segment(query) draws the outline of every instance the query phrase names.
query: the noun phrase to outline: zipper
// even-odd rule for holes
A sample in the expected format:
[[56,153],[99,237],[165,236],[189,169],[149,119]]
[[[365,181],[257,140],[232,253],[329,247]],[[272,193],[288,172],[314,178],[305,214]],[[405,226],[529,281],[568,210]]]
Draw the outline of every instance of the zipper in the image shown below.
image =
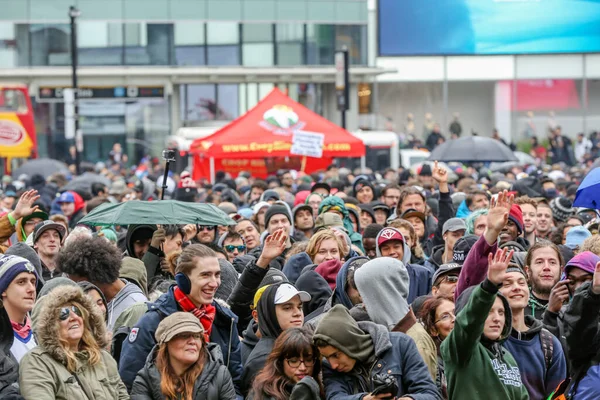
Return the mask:
[[229,365],[231,354],[232,342],[233,330],[235,319],[231,317],[230,334],[229,341],[229,345],[227,361],[227,366],[229,369]]
[[78,374],[73,374],[73,376],[76,380],[82,391],[87,399],[91,399],[88,395],[78,376],[76,375]]

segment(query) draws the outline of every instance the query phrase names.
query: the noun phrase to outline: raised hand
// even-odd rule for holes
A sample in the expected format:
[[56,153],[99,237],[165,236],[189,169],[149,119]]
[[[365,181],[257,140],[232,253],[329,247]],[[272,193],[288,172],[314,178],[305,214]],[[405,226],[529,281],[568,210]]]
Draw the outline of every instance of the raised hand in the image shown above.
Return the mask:
[[500,285],[505,280],[506,272],[509,263],[514,253],[512,249],[509,253],[507,248],[501,249],[503,250],[498,249],[495,254],[490,253],[488,256],[488,272],[487,277],[489,281],[496,285]]
[[503,229],[507,222],[510,210],[514,200],[514,196],[507,193],[506,189],[498,194],[497,199],[492,199],[487,219],[487,229],[493,231],[498,234]]
[[151,246],[157,249],[161,249],[162,244],[166,241],[166,231],[162,228],[158,228],[153,234],[151,241]]
[[37,211],[39,211],[39,207],[32,205],[41,197],[36,190],[32,189],[27,191],[22,194],[12,213],[13,218],[16,220],[30,215]]
[[273,234],[268,236],[265,241],[263,247],[261,254],[259,259],[264,261],[268,264],[269,262],[282,254],[286,247],[287,239],[287,235],[283,229],[279,229]]
[[435,161],[434,164],[432,172],[432,178],[439,184],[448,182],[448,173],[445,168],[441,167],[438,166],[438,161]]
[[596,294],[600,294],[600,262],[598,262],[595,267],[595,270],[592,283],[592,291]]

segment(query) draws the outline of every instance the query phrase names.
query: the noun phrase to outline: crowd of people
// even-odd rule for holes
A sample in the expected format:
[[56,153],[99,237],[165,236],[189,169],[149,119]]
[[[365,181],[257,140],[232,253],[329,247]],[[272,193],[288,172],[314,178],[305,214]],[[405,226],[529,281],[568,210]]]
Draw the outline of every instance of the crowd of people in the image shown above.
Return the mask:
[[160,185],[151,177],[161,171],[156,165],[127,173],[116,164],[95,171],[113,183],[94,183],[84,190],[63,190],[68,178],[62,175],[3,177],[0,205],[0,399],[270,399],[365,399],[526,399],[569,398],[579,400],[600,398],[600,218],[597,210],[574,208],[572,203],[586,168],[516,167],[506,173],[485,173],[468,165],[449,171],[436,162],[413,171],[390,170],[359,175],[335,166],[311,175],[285,169],[262,181],[243,171],[235,178],[219,170],[214,184],[194,181],[188,172],[173,176],[164,196],[182,201],[212,203],[231,219],[230,226],[157,224],[120,225],[96,227],[81,224],[82,218],[104,204],[131,201],[160,201]]

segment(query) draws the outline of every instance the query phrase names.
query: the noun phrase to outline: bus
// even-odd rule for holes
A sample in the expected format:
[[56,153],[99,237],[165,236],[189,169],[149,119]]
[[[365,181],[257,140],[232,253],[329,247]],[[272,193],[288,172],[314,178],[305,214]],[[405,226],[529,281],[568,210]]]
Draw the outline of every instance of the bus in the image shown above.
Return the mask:
[[13,162],[22,159],[38,158],[38,152],[33,109],[27,85],[23,84],[6,84],[0,83],[0,157],[3,162],[3,169],[5,174],[10,173]]

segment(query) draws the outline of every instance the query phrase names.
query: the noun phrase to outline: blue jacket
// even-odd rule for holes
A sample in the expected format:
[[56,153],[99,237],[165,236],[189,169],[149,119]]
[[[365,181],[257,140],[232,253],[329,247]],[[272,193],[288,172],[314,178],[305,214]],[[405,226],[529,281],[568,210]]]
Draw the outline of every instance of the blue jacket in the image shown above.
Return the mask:
[[372,366],[362,366],[370,371],[370,378],[366,388],[364,381],[353,371],[349,373],[340,373],[331,369],[328,362],[323,363],[323,375],[327,400],[359,400],[373,390],[371,379],[376,374],[391,374],[396,378],[399,389],[395,396],[400,397],[409,395],[413,400],[436,400],[441,399],[439,392],[431,377],[425,364],[419,353],[413,340],[405,334],[397,332],[388,332],[385,327],[369,322],[358,322],[360,329],[371,336],[374,346],[375,360]]
[[[156,343],[155,338],[155,332],[161,320],[165,317],[180,310],[174,297],[174,284],[168,292],[160,296],[156,302],[148,306],[148,310],[133,328],[128,338],[124,340],[119,367],[119,373],[129,392],[137,374],[144,366],[147,357]],[[239,385],[242,373],[241,354],[241,346],[237,329],[237,316],[230,310],[218,302],[212,302],[216,309],[216,315],[210,337],[210,342],[218,344],[221,348],[224,362],[232,377],[236,392],[240,394]]]

